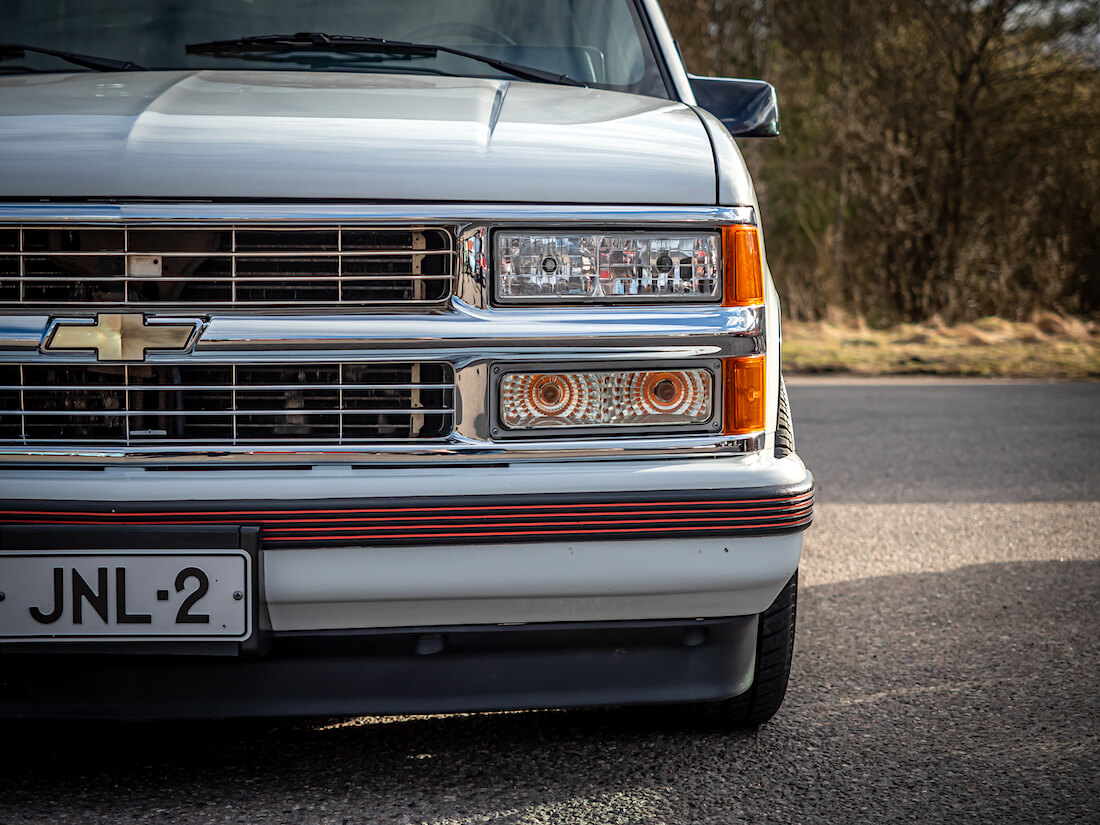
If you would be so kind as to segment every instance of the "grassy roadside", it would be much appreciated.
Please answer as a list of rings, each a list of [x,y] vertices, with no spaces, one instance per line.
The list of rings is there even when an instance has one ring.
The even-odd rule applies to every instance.
[[[1068,379],[1100,379],[1100,324],[1043,312],[1027,322],[1014,322],[991,317],[949,328],[937,319],[921,324],[905,324],[882,330],[871,329],[860,320],[837,319],[818,322],[783,321],[783,369],[792,373],[847,373],[871,375],[905,374]]]

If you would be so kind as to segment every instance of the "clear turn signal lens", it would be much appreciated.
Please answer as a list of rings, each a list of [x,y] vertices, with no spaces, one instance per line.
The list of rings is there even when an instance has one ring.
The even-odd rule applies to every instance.
[[[692,301],[717,303],[721,293],[723,276],[718,232],[676,233],[614,233],[604,232],[577,234],[502,232],[495,234],[495,271],[497,300],[508,303],[631,303]]]
[[[683,370],[547,373],[512,373],[504,376],[500,384],[500,417],[502,425],[510,429],[561,427],[666,425],[704,425],[713,417],[713,381],[711,373],[704,369]]]
[[[745,357],[723,359],[724,409],[724,420],[723,433],[740,435],[762,431],[765,427],[765,389],[766,363],[764,354]]]

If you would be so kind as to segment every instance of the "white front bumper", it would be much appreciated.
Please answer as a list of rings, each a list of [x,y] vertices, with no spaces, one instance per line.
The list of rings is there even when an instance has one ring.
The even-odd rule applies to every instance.
[[[798,566],[802,543],[801,531],[771,535],[581,540],[474,544],[462,543],[372,547],[265,547],[263,557],[266,598],[274,631],[550,622],[724,617],[759,613],[769,605]],[[9,471],[0,474],[0,499],[15,510],[20,502],[49,501],[67,504],[153,502],[188,504],[284,500],[298,503],[321,499],[422,498],[430,496],[544,494],[616,493],[777,487],[804,482],[809,474],[796,455],[779,460],[757,457],[637,462],[630,461],[417,469],[355,469],[349,466],[286,469],[145,471],[140,469]]]
[[[304,549],[265,551],[266,592],[274,631],[317,629],[721,617],[754,614],[766,609],[798,566],[802,542],[801,532],[782,535],[728,539],[614,541],[603,543],[547,543],[375,548]]]

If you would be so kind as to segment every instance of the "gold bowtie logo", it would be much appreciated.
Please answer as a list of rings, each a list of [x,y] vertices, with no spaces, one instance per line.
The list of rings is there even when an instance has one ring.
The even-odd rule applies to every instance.
[[[58,321],[44,348],[48,351],[69,350],[94,350],[99,361],[144,361],[147,350],[186,350],[199,325],[198,320],[184,323],[148,323],[142,314],[99,314],[93,324],[75,321]]]

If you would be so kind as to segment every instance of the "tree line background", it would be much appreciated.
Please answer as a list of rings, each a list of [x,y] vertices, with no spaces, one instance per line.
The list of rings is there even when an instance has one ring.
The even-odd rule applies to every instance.
[[[783,136],[776,141],[741,141],[758,189],[771,267],[790,317],[815,320],[836,309],[852,312],[877,325],[939,317],[950,323],[991,315],[1021,319],[1040,309],[1100,317],[1100,0],[662,0],[668,20],[693,74],[765,78],[777,87]]]

